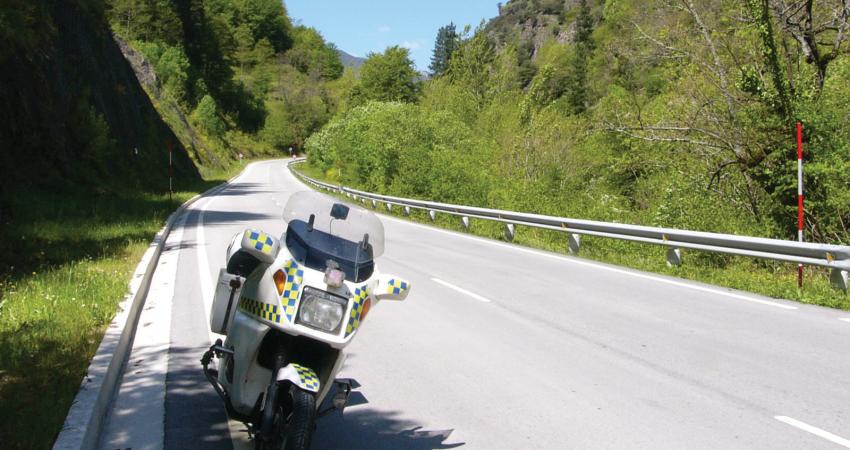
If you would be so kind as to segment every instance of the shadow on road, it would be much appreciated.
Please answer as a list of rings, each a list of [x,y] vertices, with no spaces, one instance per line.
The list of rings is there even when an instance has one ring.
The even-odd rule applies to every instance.
[[[238,196],[259,194],[266,193],[273,193],[275,192],[266,190],[268,186],[261,183],[235,183],[229,185],[223,190],[215,194],[216,197]]]
[[[279,219],[280,217],[276,215],[248,212],[219,211],[217,210],[208,210],[204,212],[204,226],[212,226],[220,224],[231,224],[241,222],[261,222],[271,220]],[[187,221],[186,227],[194,226],[197,221],[196,214],[191,224]]]
[[[461,446],[465,443],[445,443],[449,438],[453,430],[425,430],[414,422],[400,417],[401,413],[392,411],[358,410],[348,410],[343,413],[334,413],[320,420],[314,438],[314,447],[318,449],[411,449],[416,450],[449,449]]]
[[[334,412],[319,420],[313,442],[313,449],[407,449],[418,450],[449,449],[462,446],[466,443],[446,443],[454,430],[423,430],[422,426],[411,420],[402,418],[402,413],[397,411],[380,411],[356,406],[369,403],[361,391],[353,391],[349,399],[348,406],[342,413]],[[333,397],[334,389],[328,394],[326,403]]]
[[[167,379],[165,430],[165,449],[190,449],[229,450],[233,448],[230,437],[224,405],[204,376],[199,361],[203,350],[203,346],[192,348],[171,348],[169,356],[169,371]]]

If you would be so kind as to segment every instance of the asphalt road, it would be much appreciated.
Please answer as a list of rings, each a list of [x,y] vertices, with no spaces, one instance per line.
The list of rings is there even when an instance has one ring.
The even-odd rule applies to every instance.
[[[850,313],[786,302],[467,236],[385,217],[386,254],[377,262],[383,271],[406,277],[414,286],[406,302],[384,302],[372,312],[350,350],[341,376],[359,382],[352,407],[320,420],[315,440],[316,449],[436,449],[461,447],[487,449],[550,448],[729,449],[850,447]],[[103,449],[181,449],[248,448],[243,428],[227,419],[222,406],[202,375],[198,360],[212,338],[206,320],[213,285],[232,234],[252,226],[280,236],[286,226],[279,215],[290,193],[308,189],[289,173],[283,160],[253,164],[227,188],[194,204],[173,232],[159,265],[124,379],[101,442]]]

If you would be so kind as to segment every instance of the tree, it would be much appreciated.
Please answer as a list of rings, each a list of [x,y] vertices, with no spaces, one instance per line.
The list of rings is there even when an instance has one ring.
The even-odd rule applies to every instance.
[[[241,15],[241,19],[251,30],[256,41],[266,38],[271,42],[276,52],[286,51],[292,44],[292,26],[284,6],[280,0],[236,0],[235,3]]]
[[[462,86],[475,96],[479,107],[483,105],[490,90],[492,79],[492,67],[495,60],[495,54],[493,46],[489,40],[482,24],[471,38],[465,39],[457,49],[449,64],[449,68],[446,73],[451,82]],[[469,31],[466,29],[464,35]]]
[[[368,56],[361,69],[361,82],[355,95],[364,100],[415,102],[421,89],[416,77],[420,76],[414,68],[408,49],[397,46],[387,48],[383,53],[377,54],[373,53]]]
[[[574,112],[581,113],[587,109],[588,104],[587,69],[588,60],[592,54],[594,46],[592,38],[593,27],[593,23],[589,8],[586,0],[581,0],[579,8],[579,14],[576,23],[575,48],[575,56],[573,60],[572,74],[569,81],[568,96],[569,102]]]
[[[441,76],[448,69],[450,58],[460,44],[460,37],[454,24],[450,23],[449,25],[441,27],[438,31],[429,69],[434,77]]]
[[[331,43],[327,43],[323,49],[322,72],[322,76],[327,80],[334,80],[341,77],[345,68],[341,60],[339,50],[335,44]]]
[[[218,108],[214,99],[209,95],[205,95],[201,100],[191,116],[194,122],[198,124],[206,133],[215,138],[221,138],[226,130],[226,126],[218,115]]]
[[[177,101],[182,102],[186,101],[188,92],[187,89],[189,62],[186,56],[180,47],[167,47],[159,58],[155,63],[157,73],[161,79],[164,90]]]
[[[800,0],[796,1],[778,0],[761,0],[765,14],[769,6],[779,20],[782,27],[799,45],[800,52],[804,55],[806,62],[813,65],[817,71],[816,84],[818,92],[822,89],[827,76],[827,69],[830,63],[842,53],[842,44],[850,38],[850,4],[846,1],[820,2],[825,3],[815,8],[813,0]]]
[[[109,14],[113,21],[118,25],[117,29],[125,38],[164,42],[170,45],[174,45],[180,42],[182,38],[181,23],[173,4],[170,0],[112,0],[109,4]]]
[[[334,44],[327,43],[318,31],[311,27],[297,26],[294,30],[294,45],[286,54],[290,64],[305,74],[319,76],[327,80],[339,79],[344,70],[337,48]]]

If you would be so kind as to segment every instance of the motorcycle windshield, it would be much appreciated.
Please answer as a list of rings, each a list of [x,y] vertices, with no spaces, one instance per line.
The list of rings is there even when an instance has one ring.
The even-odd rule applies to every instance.
[[[384,252],[384,231],[380,220],[371,212],[361,207],[345,203],[326,195],[311,191],[305,191],[292,194],[284,209],[283,218],[288,222],[286,244],[291,254],[298,260],[316,270],[325,270],[328,260],[334,260],[346,274],[347,279],[359,282],[370,277],[374,266],[372,261]]]

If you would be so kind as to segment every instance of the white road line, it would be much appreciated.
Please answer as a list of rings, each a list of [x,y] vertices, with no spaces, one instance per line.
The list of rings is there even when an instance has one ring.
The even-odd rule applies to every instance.
[[[206,199],[203,199],[197,203],[195,208],[198,212],[195,237],[196,243],[197,266],[199,273],[201,288],[201,294],[205,310],[206,317],[208,317],[212,307],[213,287],[212,276],[210,269],[209,261],[206,249],[208,244],[205,238],[204,220],[206,211],[217,197],[221,193],[227,190],[227,185]],[[252,172],[258,163],[251,163],[240,174],[230,180],[228,184],[235,182],[239,178],[246,177]],[[211,344],[221,337],[208,329]]]
[[[599,264],[575,258],[571,258],[527,248],[521,246],[508,244],[437,228],[380,214],[382,218],[401,223],[423,227],[433,231],[469,239],[518,251],[556,259],[562,261],[641,278],[676,286],[728,297],[787,310],[796,310],[798,307],[752,297],[731,292],[727,292],[669,279]]]
[[[850,440],[841,437],[816,427],[786,416],[775,416],[775,419],[799,429],[815,435],[846,448],[850,448]]]
[[[206,200],[203,205],[198,208],[198,214],[195,237],[196,237],[196,244],[197,266],[199,274],[201,294],[206,314],[205,317],[208,317],[212,307],[213,288],[206,248],[208,245],[205,238],[204,219],[206,209],[212,204],[215,197],[213,196]],[[214,342],[218,337],[208,328],[210,343]]]
[[[843,318],[839,319],[839,320],[847,322],[850,322],[850,318]]]
[[[432,282],[433,281],[444,286],[461,293],[471,297],[482,302],[488,303],[492,301],[491,300],[452,284],[444,281],[437,278],[432,278]]]

